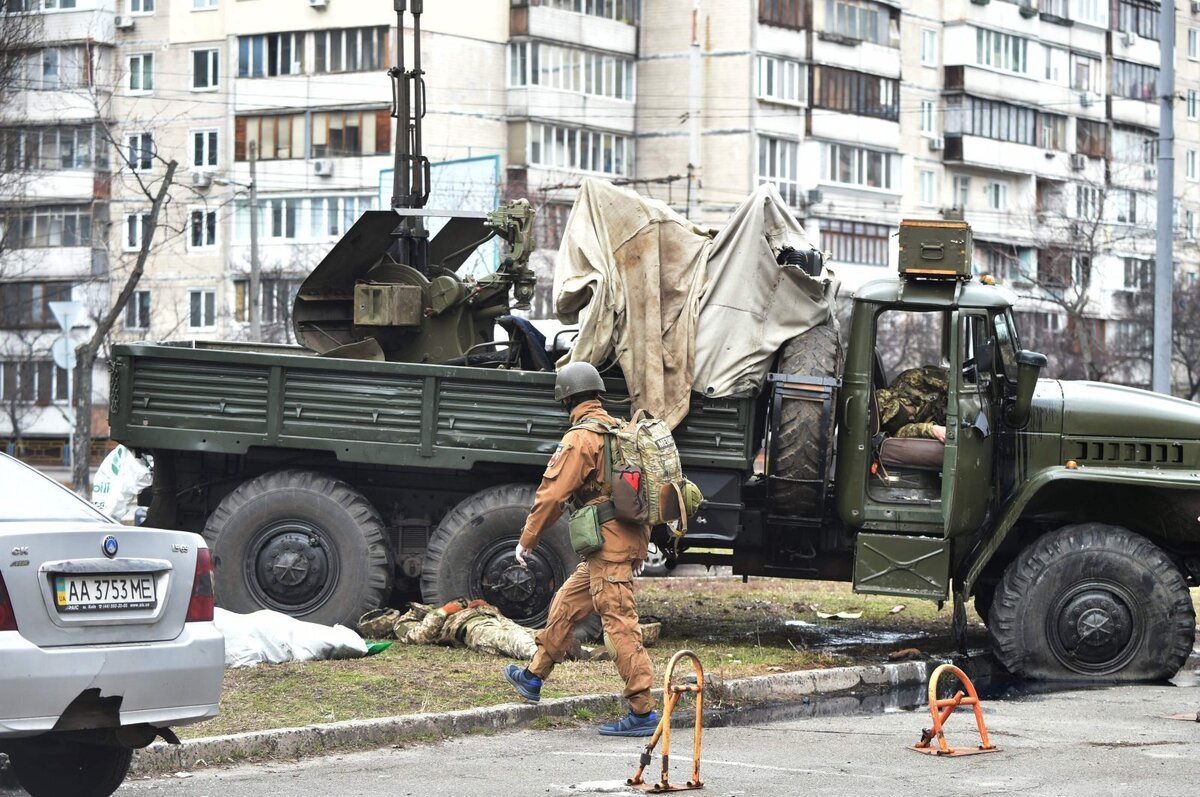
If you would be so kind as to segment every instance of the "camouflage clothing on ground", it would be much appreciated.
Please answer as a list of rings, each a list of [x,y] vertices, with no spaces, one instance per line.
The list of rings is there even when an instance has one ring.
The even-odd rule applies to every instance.
[[[944,426],[946,421],[946,408],[948,384],[948,370],[943,367],[930,365],[906,370],[898,375],[888,387],[875,391],[881,431],[900,438],[933,438],[933,425]]]

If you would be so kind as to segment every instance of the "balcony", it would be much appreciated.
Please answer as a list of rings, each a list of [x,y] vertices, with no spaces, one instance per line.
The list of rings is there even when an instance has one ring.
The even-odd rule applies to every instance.
[[[1045,149],[1035,146],[991,139],[972,135],[949,135],[945,137],[944,160],[948,163],[959,163],[989,170],[1026,176],[1031,175],[1057,180],[1080,179],[1084,175],[1091,177],[1097,163],[1100,169],[1099,178],[1103,179],[1103,161],[1074,155],[1063,151]]]
[[[901,61],[899,49],[863,41],[846,39],[829,34],[822,33],[813,41],[813,63],[831,65],[858,71],[867,72],[885,77],[899,78]]]
[[[811,113],[811,136],[814,138],[861,145],[876,149],[898,150],[900,144],[899,123],[885,119],[841,113],[829,110],[813,109]]]
[[[80,246],[78,247],[35,247],[6,250],[0,258],[0,272],[11,278],[34,274],[38,280],[48,280],[70,278],[91,278],[93,271],[93,251],[91,247]]]
[[[573,127],[598,128],[632,134],[635,128],[635,103],[630,101],[534,86],[507,89],[507,117],[513,118],[555,121]]]
[[[945,66],[945,90],[950,91],[963,91],[968,94],[1055,109],[1068,109],[1078,102],[1077,92],[1072,92],[1067,86],[1051,83],[1028,76],[1005,72],[973,65],[961,64]]]
[[[629,22],[615,20],[541,6],[512,7],[510,14],[510,35],[514,37],[524,36],[576,45],[587,48],[632,55],[637,53],[637,27]]]

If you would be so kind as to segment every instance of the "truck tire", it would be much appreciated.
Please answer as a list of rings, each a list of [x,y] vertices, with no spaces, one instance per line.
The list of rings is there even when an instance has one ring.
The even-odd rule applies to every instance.
[[[775,460],[769,467],[770,474],[797,480],[817,480],[829,459],[834,438],[834,414],[823,421],[821,403],[797,400],[784,402],[781,409],[774,449]],[[837,331],[831,322],[811,329],[787,341],[781,350],[778,372],[787,375],[834,377],[840,372],[843,354]],[[818,484],[772,479],[770,483],[770,497],[774,509],[779,512],[798,515],[813,515],[820,503],[822,486]]]
[[[315,471],[287,470],[264,474],[244,483],[222,500],[202,532],[213,554],[217,605],[240,614],[269,608],[308,621],[329,625],[340,623],[353,628],[362,614],[381,605],[390,593],[393,571],[383,523],[376,509],[361,493],[344,481]]]
[[[130,748],[61,740],[38,741],[21,745],[9,750],[8,754],[14,775],[21,786],[32,797],[61,797],[66,794],[75,797],[108,797],[116,791],[124,781],[130,766],[133,752]]]
[[[514,550],[536,493],[533,485],[511,484],[487,488],[463,500],[446,515],[430,538],[425,554],[421,578],[423,601],[437,605],[459,598],[486,600],[515,622],[534,629],[545,625],[551,598],[578,564],[581,558],[570,546],[565,517],[544,532],[536,549],[526,556],[528,568],[516,564]],[[577,636],[594,639],[600,631],[599,618],[594,613],[577,628]]]
[[[995,594],[989,620],[989,630],[995,655],[1010,672],[1024,677],[1042,679],[1102,678],[1113,682],[1170,678],[1183,666],[1192,649],[1196,617],[1185,580],[1170,559],[1148,539],[1121,527],[1097,523],[1070,525],[1043,536],[1024,549],[1007,568]]]

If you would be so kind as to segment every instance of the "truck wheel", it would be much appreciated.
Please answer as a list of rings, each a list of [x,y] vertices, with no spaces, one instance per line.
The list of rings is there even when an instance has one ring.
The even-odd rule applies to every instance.
[[[1193,646],[1195,615],[1186,583],[1175,565],[1149,540],[1124,528],[1097,523],[1066,526],[1033,542],[1008,566],[995,594],[988,626],[995,655],[1011,673],[1031,678],[1052,679],[1091,677],[1125,681],[1171,678],[1187,660]]]
[[[133,750],[130,748],[54,740],[45,742],[31,742],[10,750],[8,754],[15,775],[22,788],[32,797],[60,797],[67,794],[76,797],[108,797],[116,791],[124,781],[130,766]]]
[[[213,553],[217,604],[240,614],[269,608],[310,622],[353,626],[362,614],[381,605],[391,592],[392,566],[383,524],[377,511],[363,495],[344,481],[313,471],[289,470],[268,473],[246,482],[224,498],[206,524],[203,535]]]
[[[791,514],[812,514],[820,502],[822,486],[815,483],[829,459],[834,438],[832,413],[823,423],[822,404],[812,401],[795,400],[784,402],[781,408],[774,454],[775,460],[769,467],[770,474],[801,481],[770,480],[770,496],[776,510]],[[842,350],[836,329],[832,323],[827,323],[804,332],[786,342],[781,351],[778,372],[788,375],[834,377],[841,371]]]
[[[424,559],[421,580],[422,600],[437,605],[457,598],[482,599],[497,607],[505,616],[522,625],[535,628],[544,626],[552,597],[581,560],[571,547],[564,517],[544,532],[536,549],[527,556],[528,568],[519,566],[514,558],[514,549],[534,500],[536,488],[530,485],[503,485],[485,489],[463,500],[445,516],[429,540]],[[600,628],[599,618],[593,613],[577,630],[577,635],[597,636]]]

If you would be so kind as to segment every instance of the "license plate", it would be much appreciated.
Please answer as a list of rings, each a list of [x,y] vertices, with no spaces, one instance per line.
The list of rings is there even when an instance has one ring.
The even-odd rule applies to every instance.
[[[55,577],[56,605],[60,612],[86,612],[90,611],[150,609],[156,607],[155,581],[152,574],[134,574],[130,575],[87,575]]]

